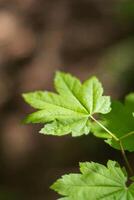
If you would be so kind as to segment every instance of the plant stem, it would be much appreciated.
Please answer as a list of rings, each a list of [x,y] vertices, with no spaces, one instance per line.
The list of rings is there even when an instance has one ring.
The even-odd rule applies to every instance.
[[[117,141],[119,141],[119,139],[110,131],[102,124],[92,116],[89,117],[93,120],[101,127],[108,133],[109,133],[109,135]]]
[[[120,136],[120,140],[124,139],[132,135],[134,135],[134,131],[130,132],[127,134],[121,137]]]
[[[133,176],[134,174],[134,172],[129,162],[124,149],[123,146],[121,139],[125,138],[125,136],[121,138],[118,138],[109,130],[102,124],[92,116],[90,114],[90,118],[94,121],[103,129],[115,140],[119,143],[121,152],[127,167],[129,171],[131,176]],[[133,134],[134,133],[130,133],[129,135]]]
[[[119,141],[119,145],[120,145],[121,152],[125,161],[127,167],[129,171],[131,176],[133,176],[134,174],[134,172],[129,162],[125,152],[121,141]]]

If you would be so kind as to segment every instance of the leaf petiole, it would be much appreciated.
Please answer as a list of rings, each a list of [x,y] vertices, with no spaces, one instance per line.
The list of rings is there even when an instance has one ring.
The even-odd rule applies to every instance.
[[[134,172],[129,162],[124,149],[123,146],[122,141],[121,143],[121,139],[125,138],[131,135],[134,134],[134,132],[131,132],[126,135],[126,137],[125,136],[121,138],[118,138],[110,131],[102,124],[92,116],[90,114],[90,118],[94,121],[101,127],[114,139],[119,143],[121,152],[127,167],[129,171],[132,176],[134,175]]]
[[[121,141],[119,141],[119,145],[120,145],[121,152],[125,161],[126,165],[128,168],[131,176],[133,176],[134,174],[134,172],[129,162],[123,147],[123,145]]]
[[[119,141],[119,138],[118,138],[110,131],[102,124],[91,115],[90,114],[90,118],[94,121],[101,127],[113,138],[117,141]]]
[[[130,132],[125,135],[121,137],[120,136],[120,140],[124,139],[130,136],[134,135],[134,131]]]

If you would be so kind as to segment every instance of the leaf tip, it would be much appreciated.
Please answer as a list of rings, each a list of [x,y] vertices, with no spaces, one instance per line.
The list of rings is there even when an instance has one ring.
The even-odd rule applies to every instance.
[[[21,95],[24,100],[26,99],[27,95],[27,93],[22,93]]]

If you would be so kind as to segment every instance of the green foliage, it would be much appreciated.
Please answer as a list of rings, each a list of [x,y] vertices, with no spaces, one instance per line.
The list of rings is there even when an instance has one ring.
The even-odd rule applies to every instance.
[[[42,123],[46,125],[41,129],[40,133],[49,135],[62,136],[70,133],[74,136],[78,136],[92,132],[97,137],[102,138],[112,147],[121,150],[123,156],[131,175],[133,172],[125,154],[125,150],[134,151],[134,93],[127,95],[125,99],[124,104],[118,101],[113,101],[111,106],[110,96],[103,96],[103,89],[101,84],[96,77],[91,77],[82,84],[77,78],[65,73],[57,72],[55,77],[54,84],[57,93],[43,91],[39,91],[23,94],[24,100],[34,108],[38,110],[30,115],[24,120],[27,123]],[[129,178],[125,169],[120,167],[118,163],[114,161],[108,161],[107,166],[92,162],[80,163],[80,174],[74,174],[64,175],[50,187],[63,197],[58,200],[99,200],[103,199],[108,200],[134,200],[134,176]],[[127,181],[133,182],[127,186]],[[94,116],[94,114],[98,114],[97,118]]]
[[[66,197],[62,199],[64,200],[99,200],[103,199],[108,200],[133,200],[134,198],[134,183],[132,183],[128,188],[126,185],[127,179],[128,181],[127,175],[116,162],[112,161],[108,161],[107,166],[107,168],[103,165],[97,163],[91,162],[80,163],[80,170],[81,174],[72,174],[63,176],[63,177],[55,182],[51,187],[53,189],[61,195]]]
[[[82,84],[78,79],[74,77],[69,74],[58,72],[56,75],[54,83],[56,90],[58,94],[50,92],[39,91],[25,94],[23,94],[24,100],[34,108],[38,109],[38,111],[31,114],[25,119],[25,123],[47,123],[44,128],[41,129],[40,133],[48,134],[53,135],[57,135],[59,136],[67,134],[72,133],[72,136],[79,136],[83,134],[88,134],[90,131],[90,126],[89,117],[95,113],[100,113],[107,114],[110,110],[110,97],[106,96],[102,96],[103,92],[103,89],[101,84],[95,76],[89,79]]]
[[[118,101],[113,101],[112,105],[112,109],[110,113],[106,114],[105,116],[101,116],[101,123],[105,125],[114,135],[121,140],[123,145],[124,149],[130,151],[134,151],[134,119],[133,115],[134,109],[134,93],[132,93],[127,96],[126,96],[124,104]],[[92,128],[95,133],[96,136],[100,137],[105,134],[106,139],[108,136],[108,134],[101,128],[97,125],[95,124]],[[120,147],[118,141],[117,141],[112,138],[110,138],[105,141],[114,148],[120,149]]]

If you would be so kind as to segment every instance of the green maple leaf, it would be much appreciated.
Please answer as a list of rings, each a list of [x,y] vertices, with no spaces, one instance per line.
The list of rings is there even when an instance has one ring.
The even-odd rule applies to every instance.
[[[129,186],[125,185],[128,180],[127,175],[125,170],[121,168],[117,162],[113,161],[108,161],[107,166],[107,167],[101,164],[90,162],[80,163],[80,174],[71,174],[62,176],[62,178],[56,181],[50,188],[54,190],[62,196],[64,197],[59,200],[103,200],[101,199],[108,200],[133,200],[134,198],[134,183],[133,183]]]
[[[105,116],[101,116],[102,123],[118,138],[122,141],[122,144],[125,150],[132,151],[134,151],[134,119],[133,115],[134,111],[134,93],[132,93],[126,96],[124,104],[118,101],[113,101],[112,105],[112,109],[110,113],[106,114]],[[104,135],[105,138],[107,138],[106,142],[113,147],[117,149],[120,149],[119,143],[112,138],[109,138],[107,133],[102,129],[95,124],[92,126],[92,130],[95,134],[96,136],[100,137]]]
[[[26,102],[36,109],[38,109],[38,111],[31,114],[25,119],[25,123],[42,123],[46,124],[44,128],[41,129],[40,133],[43,133],[53,135],[57,135],[59,136],[67,134],[72,133],[72,136],[79,136],[83,134],[88,134],[90,131],[90,124],[89,119],[93,114],[98,113],[107,114],[110,110],[110,96],[102,96],[103,92],[103,89],[101,84],[95,76],[89,79],[82,84],[77,78],[65,73],[57,72],[55,78],[54,82],[55,88],[57,93],[55,93],[44,91],[40,91],[23,94],[23,98],[24,98]]]

